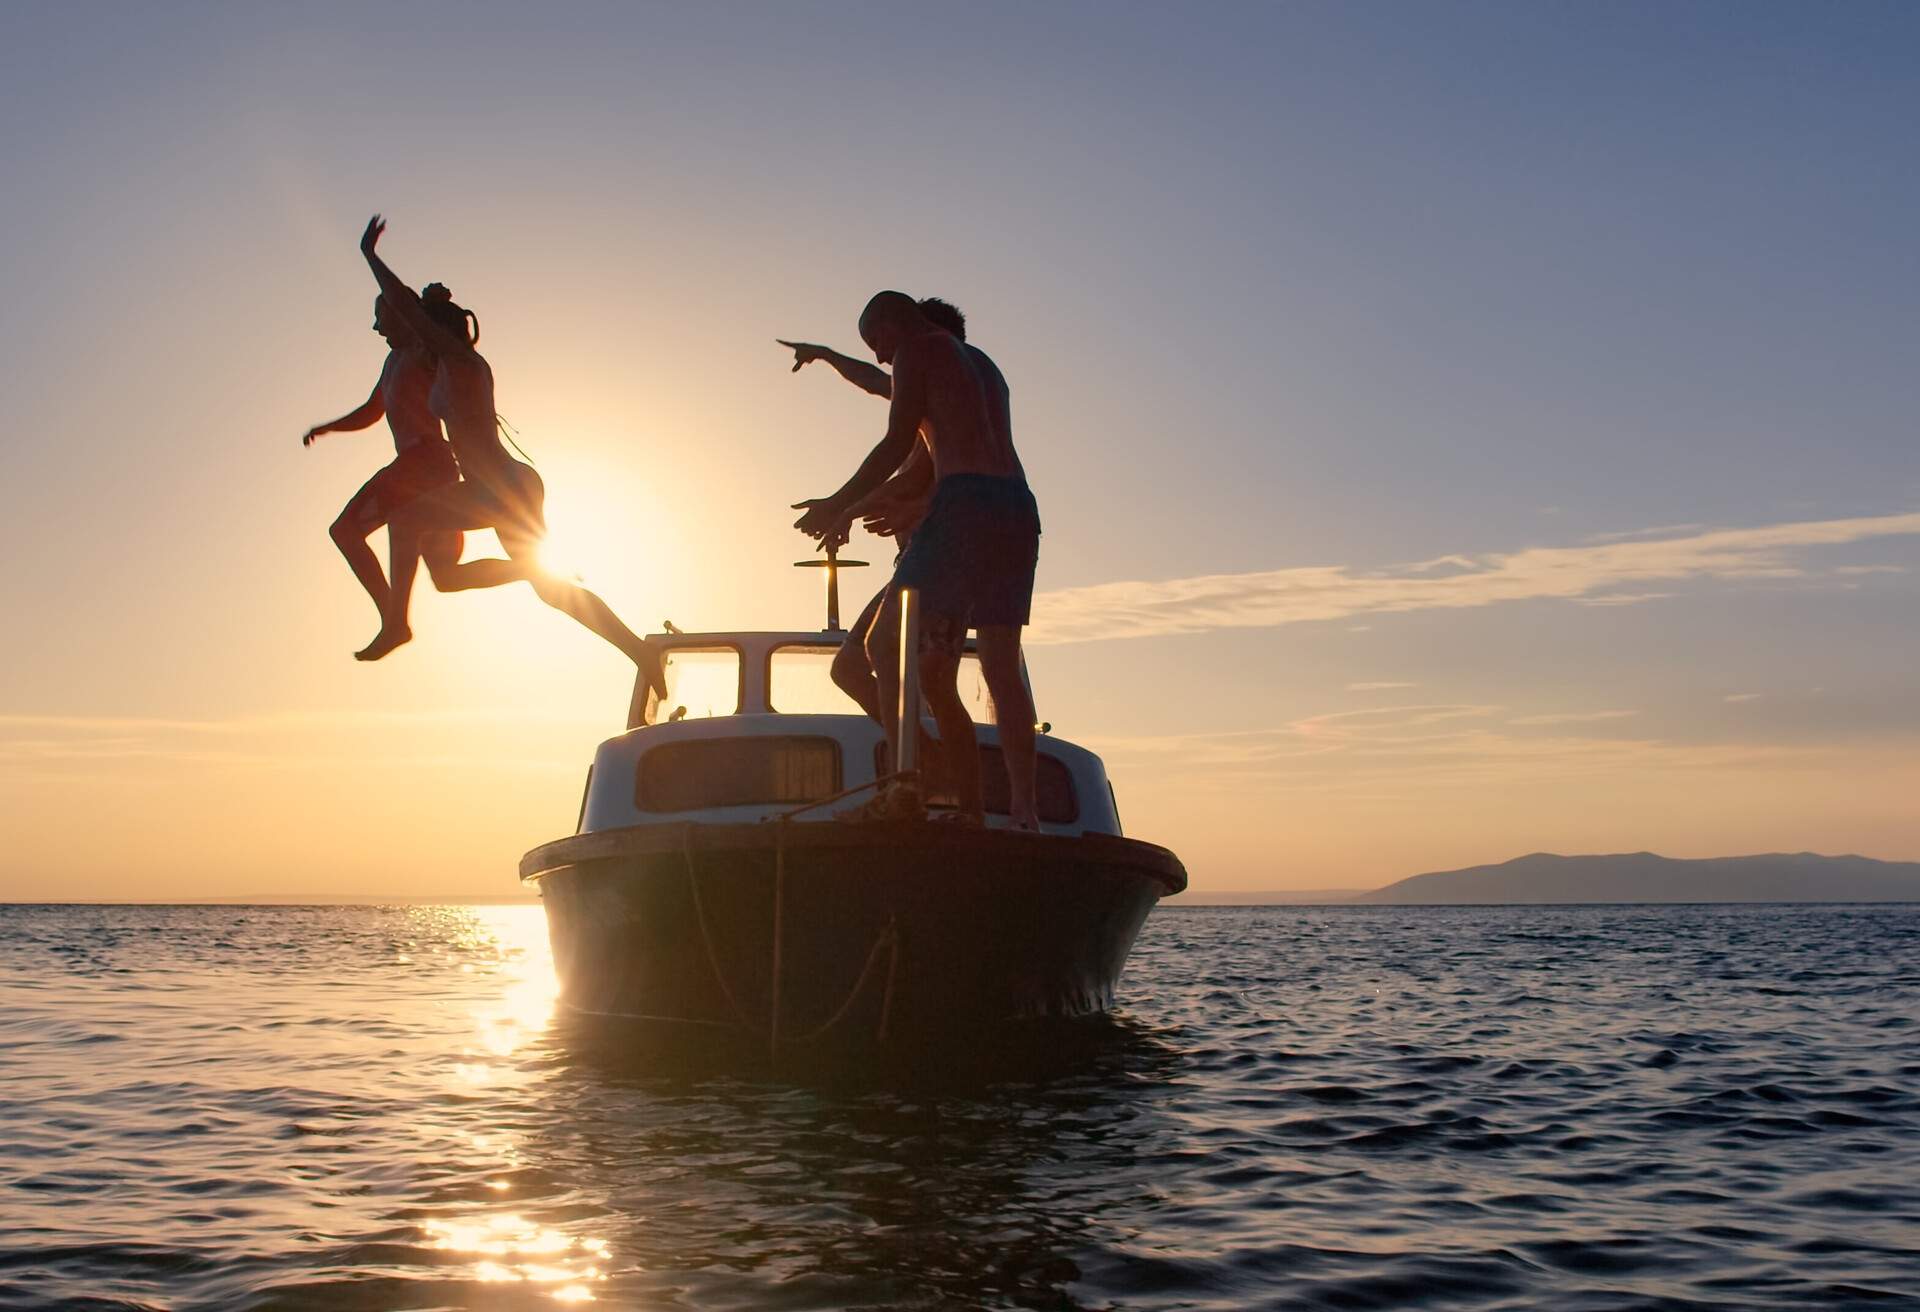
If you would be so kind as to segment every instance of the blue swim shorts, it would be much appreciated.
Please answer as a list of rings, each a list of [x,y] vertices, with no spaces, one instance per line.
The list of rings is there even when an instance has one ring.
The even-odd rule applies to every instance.
[[[894,585],[919,589],[923,614],[929,623],[964,634],[967,629],[1000,625],[1024,625],[1029,621],[1041,526],[1034,497],[1023,479],[973,474],[950,475],[938,483],[929,509],[896,567]]]

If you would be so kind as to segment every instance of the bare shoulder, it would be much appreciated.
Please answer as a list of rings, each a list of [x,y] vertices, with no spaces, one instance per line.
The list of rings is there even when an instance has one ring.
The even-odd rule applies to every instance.
[[[1004,388],[1006,385],[1004,376],[997,365],[988,354],[970,342],[964,345],[965,354],[972,364],[984,375]]]
[[[966,367],[968,358],[962,345],[945,332],[932,332],[905,341],[896,349],[895,360],[896,373],[904,361],[909,369],[928,373],[946,372],[956,365]]]

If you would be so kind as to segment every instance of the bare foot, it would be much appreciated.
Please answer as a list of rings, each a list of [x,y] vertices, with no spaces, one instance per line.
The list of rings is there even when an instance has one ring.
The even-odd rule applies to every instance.
[[[384,627],[370,644],[356,653],[355,658],[363,662],[377,661],[411,639],[411,631],[407,628],[392,631]]]

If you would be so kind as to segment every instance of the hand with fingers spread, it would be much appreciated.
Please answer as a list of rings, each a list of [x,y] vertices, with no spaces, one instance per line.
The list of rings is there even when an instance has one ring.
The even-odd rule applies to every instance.
[[[830,497],[803,501],[792,506],[805,512],[795,523],[796,528],[825,545],[830,542],[835,545],[846,540],[850,532],[851,514],[842,508],[838,498]]]
[[[371,217],[360,241],[360,249],[363,255],[371,257],[374,253],[378,241],[386,226],[384,220],[378,213]]]

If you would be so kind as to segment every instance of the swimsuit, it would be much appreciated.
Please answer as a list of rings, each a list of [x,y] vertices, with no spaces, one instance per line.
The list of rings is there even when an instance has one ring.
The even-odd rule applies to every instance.
[[[895,569],[895,585],[919,589],[924,616],[950,636],[956,630],[960,638],[970,628],[1028,623],[1041,528],[1035,500],[1024,479],[976,474],[955,474],[939,480],[929,509]]]

